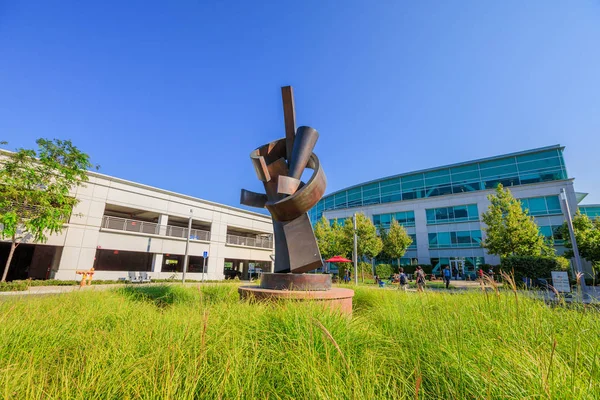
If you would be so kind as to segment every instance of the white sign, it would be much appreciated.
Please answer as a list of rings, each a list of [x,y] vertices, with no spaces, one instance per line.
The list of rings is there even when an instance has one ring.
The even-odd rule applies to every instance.
[[[566,293],[571,292],[570,284],[567,272],[563,271],[551,271],[553,286],[558,292]]]

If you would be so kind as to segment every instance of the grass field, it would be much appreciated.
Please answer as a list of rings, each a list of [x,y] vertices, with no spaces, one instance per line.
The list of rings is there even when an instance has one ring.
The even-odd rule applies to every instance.
[[[513,398],[600,399],[600,375],[598,363],[600,316],[597,310],[583,306],[573,309],[554,307],[505,291],[484,293],[473,291],[456,294],[433,292],[421,294],[361,287],[356,290],[353,319],[327,313],[316,305],[301,306],[295,303],[253,304],[239,301],[235,285],[225,284],[200,287],[163,286],[115,288],[109,291],[85,291],[53,296],[2,299],[0,306],[0,396],[7,399],[152,399],[237,398],[356,399],[396,398],[462,399]]]

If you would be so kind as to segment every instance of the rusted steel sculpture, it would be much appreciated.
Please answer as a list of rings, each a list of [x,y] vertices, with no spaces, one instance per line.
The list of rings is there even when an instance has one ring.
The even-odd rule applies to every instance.
[[[275,273],[304,273],[323,266],[321,256],[307,212],[322,198],[326,187],[326,178],[316,155],[313,151],[319,135],[315,129],[303,125],[296,130],[293,90],[291,86],[285,86],[282,91],[285,125],[285,137],[259,147],[249,154],[257,176],[264,184],[265,194],[253,192],[242,189],[240,204],[267,209],[273,218],[275,246]],[[306,183],[301,181],[305,168],[312,169],[313,173]]]

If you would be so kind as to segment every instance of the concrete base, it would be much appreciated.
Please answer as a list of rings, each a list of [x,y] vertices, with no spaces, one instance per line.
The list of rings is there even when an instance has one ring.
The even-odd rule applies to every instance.
[[[340,288],[334,288],[323,291],[300,291],[286,290],[266,289],[256,286],[240,286],[238,291],[242,299],[269,300],[279,300],[281,299],[299,301],[316,301],[331,309],[350,316],[352,315],[352,298],[354,295],[354,291],[350,289]]]

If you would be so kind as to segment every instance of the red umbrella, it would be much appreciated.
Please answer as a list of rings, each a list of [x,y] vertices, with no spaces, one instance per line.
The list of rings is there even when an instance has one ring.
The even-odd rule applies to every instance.
[[[340,256],[335,256],[327,260],[324,261],[328,262],[336,263],[339,262],[352,262],[352,261]]]

